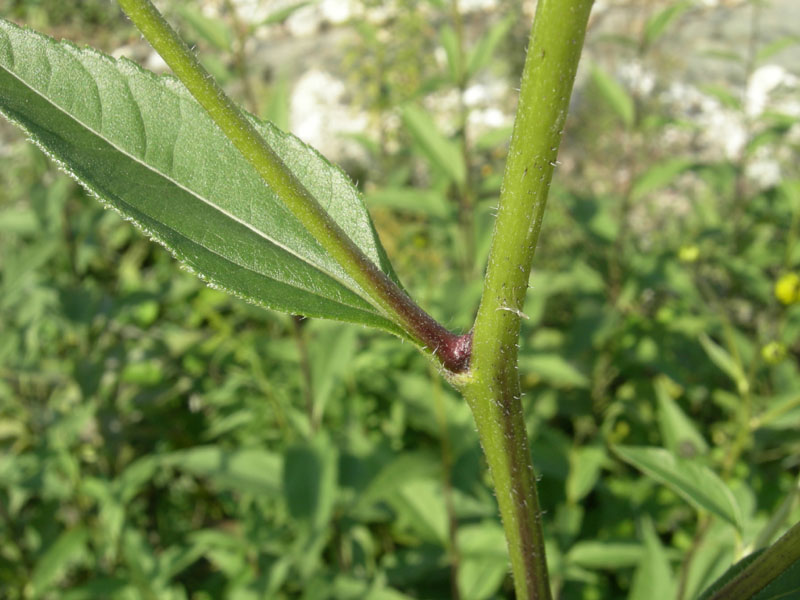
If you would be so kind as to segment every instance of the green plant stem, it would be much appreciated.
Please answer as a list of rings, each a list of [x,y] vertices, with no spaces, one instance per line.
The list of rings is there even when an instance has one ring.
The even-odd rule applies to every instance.
[[[709,600],[748,600],[765,587],[787,569],[800,559],[800,523],[797,523],[773,545],[768,548],[743,570],[740,574],[714,593]]]
[[[257,132],[249,119],[244,115],[199,62],[197,58],[149,0],[118,0],[119,5],[226,136],[256,170],[270,188],[322,246],[343,268],[385,314],[405,331],[408,337],[437,359],[452,373],[466,370],[469,355],[469,337],[454,335],[426,313],[395,283],[364,254],[287,168]]]
[[[494,483],[507,540],[518,600],[549,599],[551,595],[548,579],[543,533],[533,470],[522,409],[520,384],[517,369],[517,345],[531,265],[539,235],[552,174],[555,166],[570,97],[593,0],[539,0],[522,77],[519,103],[504,178],[483,295],[475,324],[470,372],[456,379],[471,407]]]

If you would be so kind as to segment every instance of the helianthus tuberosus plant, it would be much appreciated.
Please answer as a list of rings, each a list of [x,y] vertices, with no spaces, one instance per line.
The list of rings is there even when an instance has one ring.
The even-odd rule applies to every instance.
[[[0,22],[0,111],[90,192],[131,221],[209,283],[256,304],[297,315],[334,319],[382,329],[416,345],[470,405],[490,470],[505,531],[517,598],[544,599],[551,597],[540,508],[522,408],[517,356],[523,304],[593,0],[540,0],[531,33],[480,306],[471,331],[451,333],[409,297],[392,268],[358,192],[343,173],[297,139],[245,113],[228,98],[149,0],[119,0],[120,5],[178,78],[156,76],[127,61],[117,61],[92,50],[58,42],[4,21]],[[780,540],[706,592],[704,598],[755,598],[776,579],[798,569],[800,530],[796,525]],[[657,473],[661,457],[632,449],[618,449],[622,457],[681,489],[691,489],[691,476],[677,481],[674,471]],[[691,497],[706,510],[737,521],[726,499],[699,490]],[[777,293],[788,298],[784,280]]]

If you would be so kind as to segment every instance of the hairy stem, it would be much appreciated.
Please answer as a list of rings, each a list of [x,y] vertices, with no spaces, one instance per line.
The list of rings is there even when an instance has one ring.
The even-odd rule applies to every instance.
[[[517,369],[517,345],[531,265],[539,235],[551,179],[555,165],[576,71],[593,0],[539,0],[522,77],[519,103],[504,178],[483,295],[475,324],[470,371],[457,381],[472,409],[492,476],[508,543],[517,599],[550,599],[541,516],[522,409],[520,384]]]
[[[409,296],[363,253],[288,169],[257,132],[250,121],[226,94],[149,0],[117,0],[120,6],[227,137],[303,225],[369,296],[376,305],[430,355],[436,357],[446,369],[454,373],[465,371],[469,362],[470,338],[451,333],[420,308]]]

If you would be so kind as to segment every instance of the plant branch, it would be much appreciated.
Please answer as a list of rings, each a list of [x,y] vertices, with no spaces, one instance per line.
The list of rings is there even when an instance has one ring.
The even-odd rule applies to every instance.
[[[800,560],[800,523],[797,523],[774,544],[765,550],[737,576],[713,594],[708,600],[747,600],[763,589],[787,569]]]
[[[531,265],[539,235],[549,188],[593,0],[539,0],[522,77],[519,103],[504,178],[483,295],[475,324],[470,370],[459,382],[474,414],[482,444],[490,467],[508,543],[517,598],[521,600],[547,599],[551,597],[548,578],[541,518],[521,402],[521,393],[517,367],[517,345]]]
[[[250,121],[226,94],[149,0],[118,0],[119,5],[226,136],[301,223],[383,312],[403,329],[409,337],[453,373],[464,371],[469,362],[470,335],[459,336],[448,331],[425,312],[394,282],[362,252],[289,170],[257,132]]]

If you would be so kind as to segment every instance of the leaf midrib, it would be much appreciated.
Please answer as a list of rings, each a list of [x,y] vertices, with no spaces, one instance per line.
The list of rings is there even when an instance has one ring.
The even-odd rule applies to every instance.
[[[125,150],[92,127],[86,124],[57,104],[46,95],[23,79],[7,66],[0,64],[2,70],[60,113],[113,148],[119,153],[172,184],[233,221],[252,231],[259,237],[285,251],[324,276],[332,279],[364,300],[377,311],[373,314],[391,321],[387,313],[373,303],[357,284],[343,280],[334,273],[329,273],[289,247],[269,237],[263,232],[187,187],[169,175],[157,169]],[[295,284],[274,280],[322,299],[353,309],[364,310],[326,297]],[[259,276],[274,279],[233,261],[198,241],[192,240],[203,248],[225,260]],[[191,239],[173,228],[160,223],[164,227],[187,239]],[[163,86],[169,93],[177,95],[176,90]],[[85,70],[94,82],[94,77],[86,68]],[[133,98],[131,101],[140,109],[137,101]],[[124,74],[115,69],[119,76],[124,78]],[[118,61],[112,59],[116,68]],[[267,183],[262,180],[262,184],[268,187]],[[131,205],[123,200],[124,204]]]

